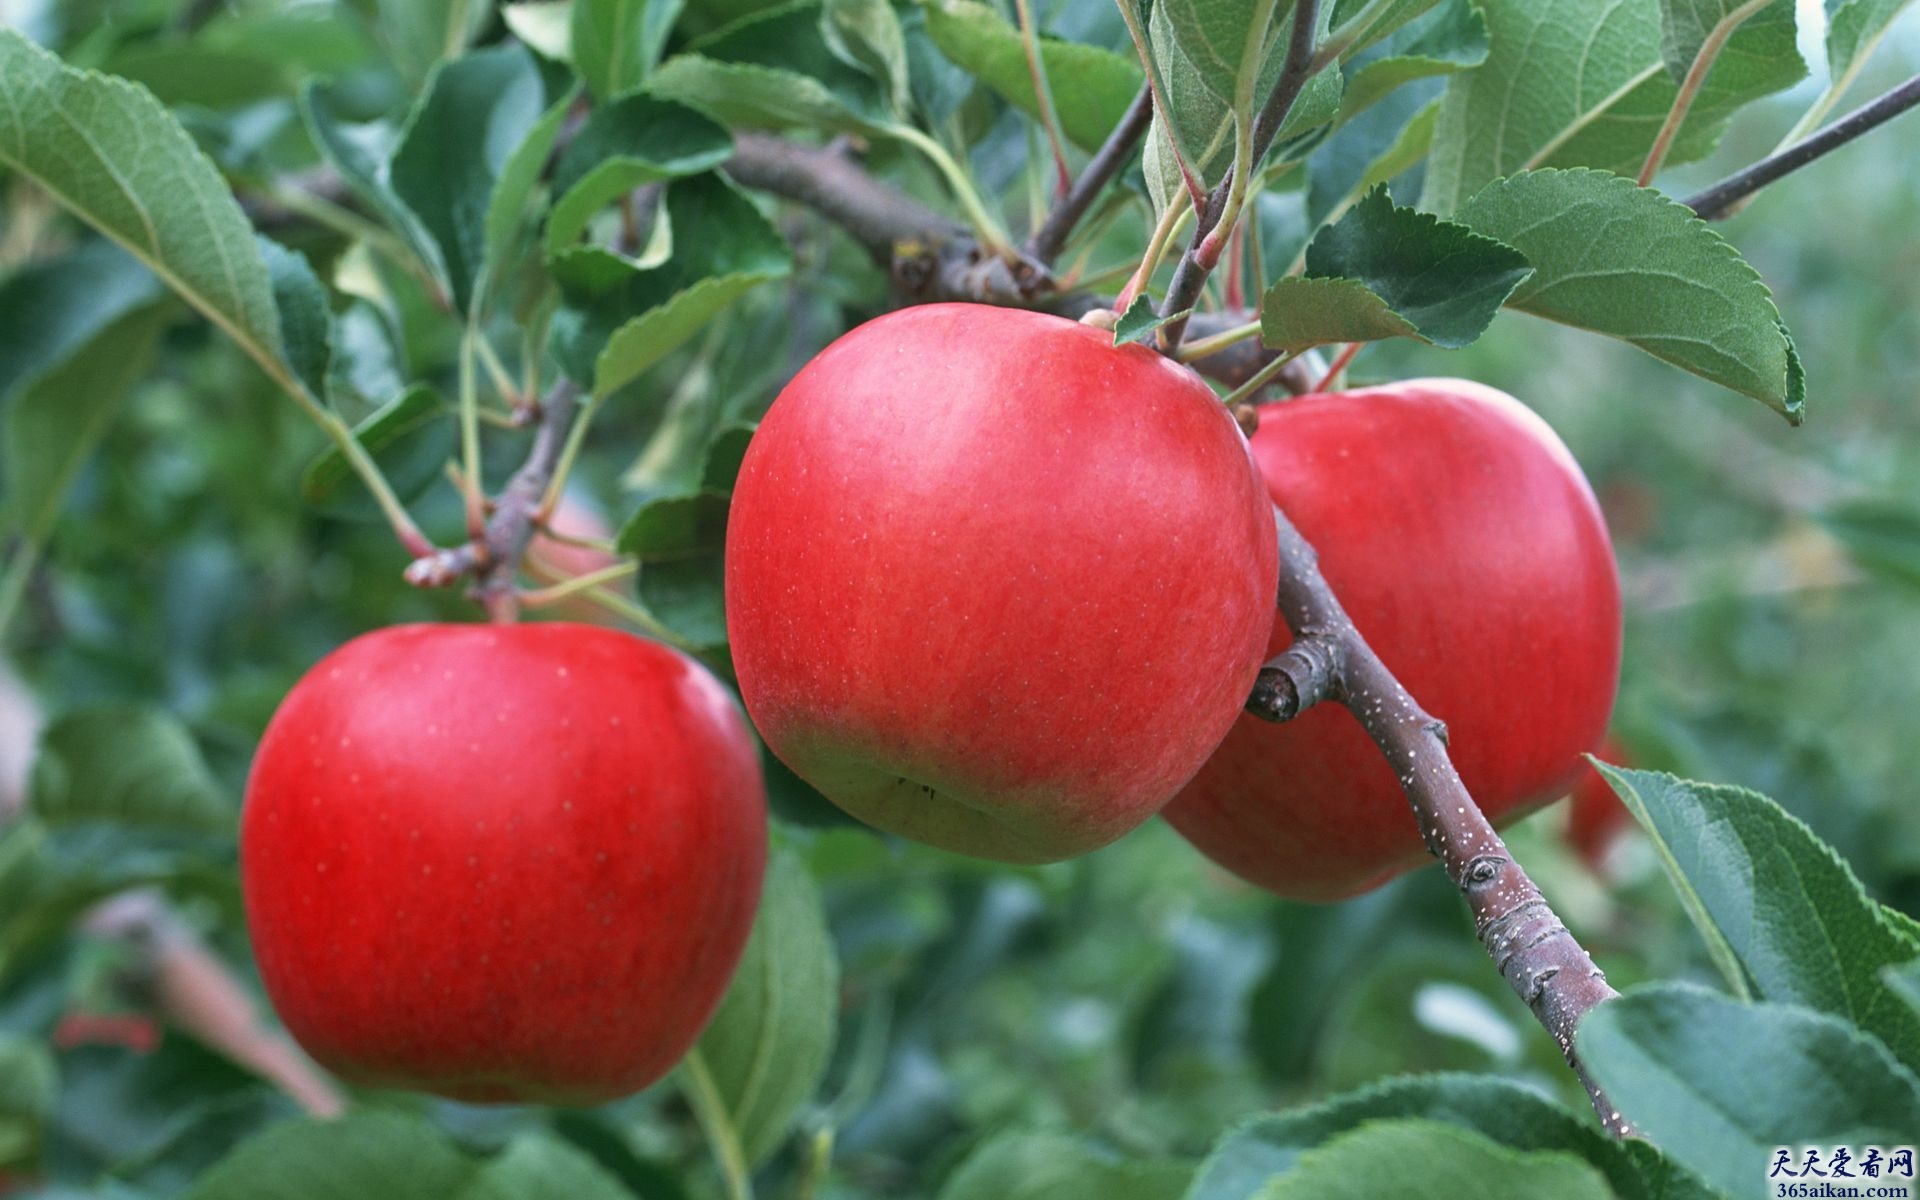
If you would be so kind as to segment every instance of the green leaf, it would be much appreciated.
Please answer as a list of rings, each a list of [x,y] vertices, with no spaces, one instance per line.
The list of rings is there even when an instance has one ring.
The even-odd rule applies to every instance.
[[[641,86],[658,63],[669,34],[685,0],[572,0],[569,41],[574,63],[595,99],[605,101]]]
[[[1738,30],[1751,22],[1772,26],[1777,34],[1783,28],[1787,39],[1787,51],[1805,74],[1792,43],[1795,21],[1794,0],[1770,0],[1759,11],[1740,16],[1751,0],[1660,0],[1663,63],[1675,84],[1683,83],[1708,40],[1717,36],[1725,42],[1719,55],[1752,54],[1753,45],[1739,45],[1737,32],[1730,38],[1725,26]],[[1714,58],[1714,69],[1719,69],[1721,58]]]
[[[676,181],[668,187],[666,206],[676,252],[663,266],[637,271],[616,260],[612,283],[584,271],[570,281],[563,262],[554,268],[568,294],[567,303],[555,320],[555,351],[572,377],[592,380],[594,394],[603,398],[638,377],[702,329],[715,315],[755,285],[785,275],[792,263],[787,243],[751,203],[719,175],[705,174]],[[609,265],[587,258],[586,265]]]
[[[903,25],[889,0],[824,0],[822,30],[827,43],[840,57],[859,67],[884,84],[893,116],[897,120],[904,118],[911,101],[908,55]]]
[[[1595,1008],[1581,1022],[1575,1042],[1583,1063],[1620,1112],[1665,1152],[1729,1195],[1751,1195],[1778,1146],[1893,1146],[1910,1144],[1920,1125],[1920,1082],[1875,1040],[1833,1018],[1787,1005],[1742,1003],[1686,984],[1639,988]]]
[[[1846,550],[1858,564],[1877,575],[1910,588],[1920,588],[1920,515],[1905,505],[1877,500],[1860,500],[1839,505],[1818,515],[1819,522]]]
[[[597,106],[562,157],[554,172],[554,193],[560,197],[549,217],[545,242],[548,255],[558,255],[581,234],[596,211],[642,184],[693,174],[710,169],[732,156],[733,140],[727,130],[693,108],[640,93]]]
[[[332,317],[326,292],[304,256],[262,236],[257,239],[260,256],[268,270],[275,304],[278,310],[281,338],[280,355],[314,398],[324,398],[333,344]]]
[[[437,480],[453,449],[455,434],[449,408],[429,385],[414,384],[356,425],[351,433],[375,461],[403,503],[416,497]],[[338,446],[329,445],[304,471],[301,484],[303,497],[310,503],[325,506],[336,500],[343,486],[358,483],[358,477]],[[360,492],[360,498],[370,504],[371,499]]]
[[[235,807],[214,781],[193,738],[177,720],[161,710],[134,706],[83,710],[56,720],[43,734],[33,769],[30,810],[51,828],[93,821],[108,821],[119,824],[157,826],[219,834],[231,833],[236,814]]]
[[[1178,1200],[1194,1172],[1191,1164],[1171,1161],[1151,1162],[1124,1161],[1100,1152],[1081,1139],[1059,1133],[1015,1131],[1000,1134],[983,1143],[957,1167],[938,1193],[939,1200],[1005,1200],[1010,1197],[1044,1197],[1048,1200]]]
[[[1136,297],[1125,312],[1118,318],[1113,331],[1113,345],[1118,346],[1145,341],[1165,325],[1191,315],[1192,308],[1162,317],[1149,296],[1143,294]]]
[[[1424,1123],[1443,1122],[1505,1148],[1530,1154],[1556,1152],[1590,1162],[1605,1178],[1612,1193],[1626,1200],[1708,1200],[1708,1191],[1684,1175],[1673,1175],[1657,1162],[1640,1163],[1594,1124],[1590,1113],[1575,1114],[1532,1089],[1507,1080],[1482,1075],[1440,1074],[1398,1077],[1311,1107],[1253,1117],[1223,1135],[1204,1164],[1186,1200],[1248,1200],[1271,1178],[1293,1171],[1304,1155],[1342,1135],[1384,1121],[1416,1119]]]
[[[872,134],[882,131],[890,120],[887,93],[880,83],[833,52],[821,31],[821,5],[815,0],[804,0],[732,24],[661,65],[649,88],[656,95],[695,106],[730,127],[779,129],[802,127],[829,131]]]
[[[474,1187],[481,1174],[481,1164],[460,1154],[440,1132],[417,1117],[362,1111],[334,1120],[305,1119],[278,1124],[240,1146],[199,1179],[187,1194],[188,1200],[356,1200],[392,1194],[394,1181],[405,1180],[409,1195],[480,1200],[485,1192]]]
[[[349,123],[338,118],[333,90],[314,83],[301,92],[299,102],[303,120],[313,142],[327,162],[337,170],[350,190],[394,231],[444,289],[449,287],[447,262],[438,244],[417,213],[394,191],[391,179],[391,161],[401,133],[388,122]]]
[[[573,62],[572,38],[574,0],[525,0],[525,2],[503,4],[500,9],[503,20],[513,35],[546,59],[569,64]]]
[[[1102,144],[1121,119],[1145,79],[1136,59],[1094,46],[1041,37],[1040,51],[1064,134],[1077,145],[1090,150]],[[928,33],[943,55],[1035,120],[1040,119],[1041,109],[1018,30],[989,5],[971,0],[930,0],[925,9]]]
[[[411,82],[421,81],[441,60],[459,55],[469,46],[493,8],[482,0],[375,0],[376,29],[396,64]]]
[[[478,51],[436,67],[394,151],[390,171],[392,191],[417,215],[445,262],[452,300],[457,310],[467,311],[486,264],[489,212],[494,190],[549,107],[542,77],[529,51],[515,42],[498,47]]]
[[[163,307],[150,302],[144,307],[124,312],[109,324],[93,329],[91,339],[78,345],[67,342],[65,360],[25,381],[4,412],[5,441],[0,453],[4,468],[6,524],[35,548],[49,536],[74,478],[111,423],[127,390],[145,373],[164,322]]]
[[[1836,81],[1847,79],[1855,74],[1885,35],[1894,20],[1912,0],[1826,0],[1825,8],[1828,18],[1826,45],[1830,76]]]
[[[1880,1038],[1904,1062],[1920,1068],[1920,1016],[1891,991],[1879,971],[1911,957],[1917,948],[1880,918],[1878,909],[1847,865],[1801,822],[1764,797],[1744,789],[1688,782],[1669,775],[1600,765],[1599,770],[1653,838],[1675,886],[1722,969],[1736,988],[1766,1000],[1792,1003],[1842,1017]]]
[[[1343,123],[1397,89],[1416,80],[1448,75],[1477,67],[1485,61],[1490,45],[1486,21],[1472,0],[1445,0],[1363,53],[1352,56],[1346,63],[1346,86],[1340,113]]]
[[[636,581],[636,594],[642,606],[671,633],[680,646],[710,657],[723,650],[728,640],[723,606],[724,556],[719,549],[694,556],[655,562],[643,567]]]
[[[488,202],[484,239],[489,289],[509,268],[509,259],[543,172],[550,158],[562,126],[577,97],[577,91],[570,89],[554,100],[505,162]]]
[[[695,1047],[722,1100],[750,1164],[763,1162],[784,1140],[802,1106],[812,1097],[824,1073],[833,1043],[838,1006],[838,967],[820,896],[802,861],[790,852],[777,852],[769,862],[762,900],[742,961],[719,1008]]]
[[[1394,91],[1343,122],[1313,152],[1308,161],[1305,217],[1317,226],[1355,201],[1372,187],[1387,181],[1413,165],[1428,152],[1442,85],[1439,80],[1424,80]],[[1290,254],[1279,270],[1292,261]]]
[[[463,1189],[455,1200],[634,1200],[634,1194],[585,1153],[557,1137],[530,1133],[515,1137],[503,1153],[480,1169],[473,1186]]]
[[[64,255],[26,264],[0,282],[0,402],[20,386],[96,343],[103,330],[136,309],[148,307],[164,293],[157,278],[135,259],[106,239],[87,239]]]
[[[704,490],[691,495],[664,497],[646,503],[626,523],[619,533],[618,546],[621,554],[634,556],[644,563],[680,558],[717,549],[723,545],[730,497],[725,493]]]
[[[1920,957],[1905,963],[1883,967],[1880,973],[1884,982],[1912,1008],[1920,1014]],[[1920,950],[1920,943],[1914,947]]]
[[[1285,56],[1283,34],[1291,25],[1292,4],[1269,0],[1160,0],[1156,7],[1165,12],[1167,29],[1186,64],[1191,66],[1195,79],[1228,108],[1233,108],[1245,76],[1258,74],[1265,60],[1275,55]],[[1250,86],[1245,90],[1255,108],[1267,94]]]
[[[1302,1154],[1293,1168],[1255,1193],[1259,1200],[1299,1200],[1350,1197],[1354,1200],[1429,1200],[1434,1196],[1470,1195],[1487,1200],[1527,1200],[1548,1195],[1559,1200],[1611,1200],[1614,1195],[1598,1170],[1578,1156],[1557,1151],[1520,1152],[1453,1125],[1425,1120],[1400,1120],[1367,1125]]]
[[[0,161],[40,185],[52,198],[125,248],[244,349],[271,376],[290,383],[293,377],[281,358],[281,332],[268,269],[259,256],[252,228],[219,173],[175,119],[145,89],[98,73],[74,70],[10,29],[0,29]]]
[[[1492,43],[1483,66],[1452,77],[1438,121],[1421,207],[1447,215],[1496,178],[1539,167],[1597,167],[1624,174],[1637,174],[1678,91],[1663,65],[1659,0],[1480,0]],[[1745,104],[1793,85],[1806,71],[1795,50],[1790,4],[1782,11],[1771,8],[1746,23],[1727,45],[1693,104],[1666,158],[1669,166],[1696,160],[1711,151],[1734,111]]]
[[[40,1042],[0,1033],[0,1171],[26,1164],[35,1154],[42,1139],[44,1126],[54,1107],[58,1081],[52,1057]]]
[[[1533,264],[1536,274],[1508,300],[1512,308],[1630,342],[1667,362],[1766,403],[1797,425],[1803,416],[1805,380],[1799,357],[1765,283],[1730,244],[1682,205],[1629,180],[1595,171],[1541,170],[1492,183],[1461,208],[1456,219],[1476,231],[1515,246]]]
[[[1261,310],[1263,340],[1269,347],[1294,351],[1333,341],[1363,341],[1394,336],[1411,337],[1447,348],[1459,348],[1479,337],[1501,305],[1533,271],[1521,252],[1458,224],[1393,204],[1384,187],[1378,187],[1336,223],[1321,230],[1306,249],[1306,277],[1281,279],[1265,294]]]

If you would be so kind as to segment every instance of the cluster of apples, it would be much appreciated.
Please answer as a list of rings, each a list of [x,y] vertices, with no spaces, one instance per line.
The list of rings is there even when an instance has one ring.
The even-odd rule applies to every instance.
[[[1617,572],[1600,512],[1578,466],[1544,422],[1511,398],[1472,383],[1428,380],[1268,406],[1251,441],[1192,371],[1093,328],[1043,314],[932,304],[870,321],[829,346],[782,391],[750,445],[734,495],[726,545],[726,615],[740,695],[767,747],[837,804],[875,827],[962,853],[1011,862],[1052,862],[1104,846],[1157,813],[1227,870],[1283,896],[1326,901],[1366,890],[1421,860],[1421,842],[1394,776],[1347,710],[1327,704],[1278,727],[1241,714],[1258,669],[1290,639],[1276,612],[1275,501],[1319,549],[1323,571],[1373,645],[1422,703],[1449,723],[1456,766],[1491,818],[1509,817],[1560,793],[1603,734],[1617,682],[1620,624]],[[242,832],[243,885],[262,979],[289,1029],[315,1057],[350,1080],[481,1100],[594,1103],[652,1083],[683,1055],[718,1004],[752,924],[766,850],[764,799],[752,736],[725,687],[683,655],[615,630],[555,624],[397,627],[358,638],[312,668],[272,719],[249,782]]]

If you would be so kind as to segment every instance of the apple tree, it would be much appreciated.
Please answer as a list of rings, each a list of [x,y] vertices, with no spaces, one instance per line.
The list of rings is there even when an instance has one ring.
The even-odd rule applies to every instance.
[[[1920,102],[1904,0],[517,0],[18,0],[0,9],[0,1099],[0,1196],[159,1198],[410,1196],[1245,1200],[1326,1194],[1707,1197],[1911,1181],[1920,1118],[1920,745],[1905,728],[1920,674],[1917,193],[1900,129],[1860,140]]]

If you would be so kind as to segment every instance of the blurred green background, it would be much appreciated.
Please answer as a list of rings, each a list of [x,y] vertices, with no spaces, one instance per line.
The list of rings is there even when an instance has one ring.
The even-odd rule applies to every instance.
[[[1618,344],[1507,313],[1471,350],[1449,353],[1397,342],[1368,347],[1350,372],[1356,383],[1427,374],[1467,375],[1516,394],[1553,423],[1589,473],[1613,527],[1627,592],[1627,640],[1617,736],[1637,764],[1766,791],[1841,851],[1877,897],[1920,916],[1920,412],[1920,117],[1910,117],[1774,186],[1723,229],[1771,283],[1808,366],[1808,418],[1804,428]],[[1467,1068],[1509,1075],[1585,1107],[1555,1050],[1484,959],[1458,898],[1431,868],[1339,907],[1286,905],[1226,879],[1158,821],[1085,860],[1029,871],[976,864],[840,827],[797,782],[776,773],[776,809],[824,888],[843,965],[840,1041],[815,1123],[837,1129],[834,1196],[920,1195],[986,1134],[1013,1122],[1077,1130],[1135,1156],[1197,1155],[1234,1118],[1412,1070]],[[275,703],[312,660],[358,631],[399,621],[473,616],[459,597],[409,590],[384,528],[303,503],[297,483],[321,436],[204,325],[182,320],[85,473],[8,647],[16,671],[49,714],[106,702],[162,703],[190,725],[237,801],[249,755]],[[323,4],[237,7],[199,49],[228,57],[199,64],[162,35],[182,6],[167,0],[49,5],[0,0],[0,19],[37,30],[72,60],[140,76],[178,105],[231,174],[256,179],[312,161],[287,104],[288,80],[319,72],[344,76],[367,113],[394,104],[406,82],[382,67],[364,17]],[[581,494],[616,519],[635,504],[623,480],[674,407],[675,389],[720,388],[732,410],[754,412],[814,347],[883,303],[883,280],[838,233],[804,224],[796,279],[743,302],[706,342],[652,373],[598,424],[578,479]],[[177,1032],[152,1056],[97,1045],[64,1051],[54,1160],[77,1174],[110,1167],[154,1195],[178,1191],[197,1168],[287,1104]],[[1518,855],[1619,987],[1647,978],[1709,977],[1703,950],[1646,847],[1629,841],[1596,874],[1565,846],[1559,805],[1512,831]],[[698,1135],[670,1088],[608,1110],[557,1118],[560,1131],[664,1197],[681,1193],[672,1164],[700,1159]],[[0,992],[0,1032],[44,1029],[51,1014],[112,992],[111,952],[73,936]],[[1817,77],[1740,117],[1715,160],[1672,173],[1679,193],[1764,155],[1819,90]],[[74,230],[16,183],[0,180],[0,272],[71,238]],[[247,961],[235,889],[216,881],[192,890],[185,915],[237,964]],[[1920,70],[1920,27],[1900,25],[1853,92],[1856,102]],[[483,1145],[549,1113],[432,1106],[449,1127]],[[1106,0],[1064,0],[1052,27],[1111,38]],[[447,361],[443,331],[420,319],[400,353],[416,373]],[[452,492],[441,487],[422,510],[443,538],[460,526]],[[978,165],[1025,161],[1023,134],[985,142]],[[492,436],[490,474],[499,479],[525,451],[515,436]],[[330,243],[287,236],[323,262]],[[269,63],[250,77],[233,58]]]

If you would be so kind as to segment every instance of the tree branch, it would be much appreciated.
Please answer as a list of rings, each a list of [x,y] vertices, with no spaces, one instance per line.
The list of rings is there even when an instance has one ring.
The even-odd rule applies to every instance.
[[[1032,234],[1025,246],[1026,253],[1038,262],[1051,267],[1072,232],[1107,185],[1127,163],[1150,125],[1153,114],[1151,92],[1144,85],[1120,121],[1060,201]]]
[[[1178,263],[1159,312],[1163,315],[1193,310],[1218,259],[1222,240],[1212,236],[1224,217],[1231,223],[1239,214],[1226,212],[1234,183],[1234,170],[1256,173],[1312,72],[1319,0],[1296,0],[1287,54],[1273,89],[1255,117],[1248,161],[1236,164],[1207,197],[1207,202],[1198,214],[1189,246]],[[1160,329],[1159,344],[1162,353],[1172,355],[1178,348],[1190,322],[1185,318],[1172,320]]]
[[[1737,202],[1910,109],[1920,104],[1920,76],[1915,77],[1808,137],[1684,201],[1702,219],[1713,221],[1729,215]]]
[[[541,400],[540,419],[528,456],[496,498],[482,539],[416,559],[406,570],[407,581],[421,587],[448,586],[466,577],[475,579],[474,595],[484,603],[495,622],[512,621],[519,611],[515,581],[527,547],[545,513],[539,511],[580,406],[581,388],[563,376]]]
[[[1598,967],[1562,923],[1471,798],[1448,756],[1445,726],[1423,710],[1366,642],[1319,570],[1316,553],[1277,505],[1275,511],[1280,563],[1279,612],[1297,639],[1287,651],[1263,669],[1247,709],[1268,720],[1288,720],[1322,699],[1337,700],[1353,714],[1391,765],[1414,811],[1423,839],[1470,906],[1479,940],[1507,982],[1555,1040],[1589,1094],[1606,1130],[1621,1138],[1633,1132],[1584,1069],[1572,1040],[1579,1018],[1616,994]]]

